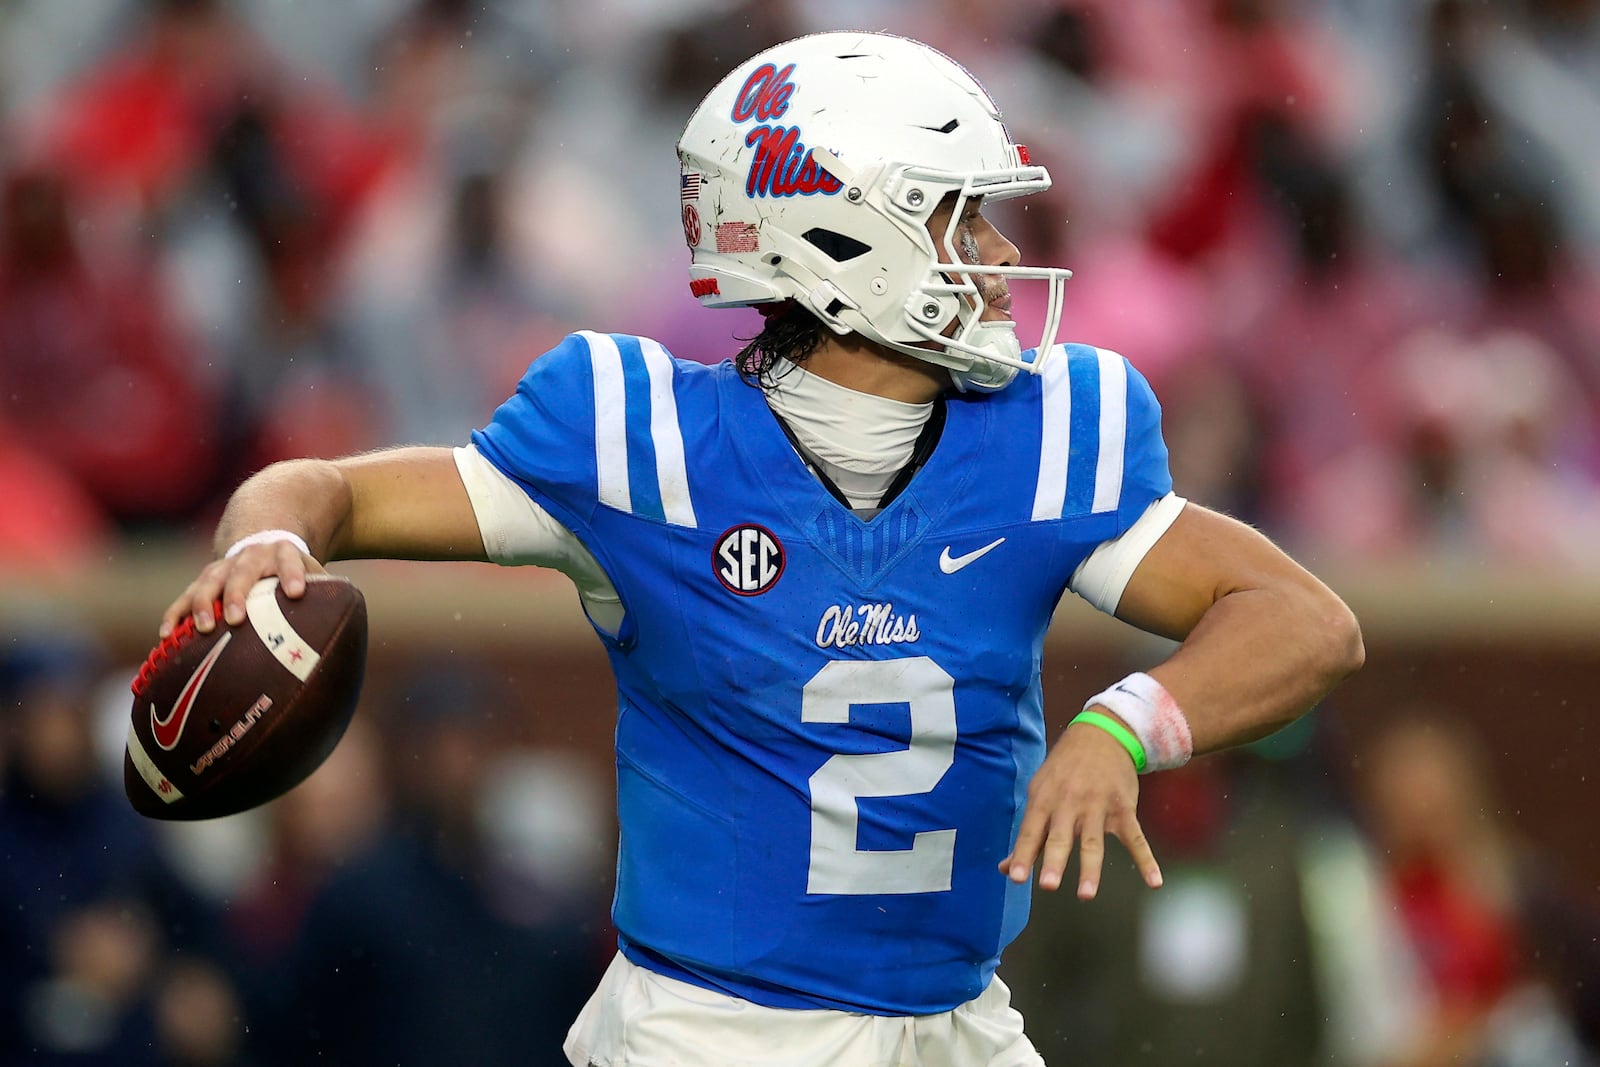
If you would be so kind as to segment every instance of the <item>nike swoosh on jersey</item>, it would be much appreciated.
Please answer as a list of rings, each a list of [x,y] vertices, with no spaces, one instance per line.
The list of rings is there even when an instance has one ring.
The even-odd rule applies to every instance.
[[[191,675],[165,718],[157,716],[155,705],[151,705],[150,713],[153,738],[161,749],[170,751],[178,743],[195,699],[222,652],[233,636],[231,631],[224,633]]]
[[[949,545],[944,548],[939,559],[939,569],[946,574],[952,574],[974,562],[1004,542],[1007,538],[1001,537],[989,544],[973,551],[957,557],[951,557]]]

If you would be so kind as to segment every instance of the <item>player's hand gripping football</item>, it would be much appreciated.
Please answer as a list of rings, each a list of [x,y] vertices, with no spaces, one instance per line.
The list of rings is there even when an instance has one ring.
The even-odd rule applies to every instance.
[[[215,627],[214,606],[220,600],[224,620],[230,626],[243,622],[246,616],[245,601],[248,593],[261,578],[277,576],[284,594],[291,599],[300,597],[305,591],[307,574],[327,573],[317,560],[303,553],[291,541],[281,540],[267,543],[248,545],[229,558],[219,559],[209,563],[163,613],[159,632],[163,638],[170,634],[185,616],[193,614],[197,631],[208,633]]]
[[[998,868],[1016,883],[1026,883],[1036,862],[1040,864],[1039,885],[1048,891],[1059,888],[1075,842],[1078,848],[1080,873],[1077,895],[1086,900],[1095,897],[1100,883],[1107,833],[1117,837],[1128,850],[1147,885],[1156,889],[1163,883],[1160,869],[1137,819],[1138,778],[1127,752],[1109,734],[1090,724],[1069,725],[1031,781],[1024,816],[1015,846]]]

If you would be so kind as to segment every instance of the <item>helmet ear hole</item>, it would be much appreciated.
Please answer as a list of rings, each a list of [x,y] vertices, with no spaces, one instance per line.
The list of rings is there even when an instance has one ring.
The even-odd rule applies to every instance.
[[[823,228],[813,228],[800,235],[806,240],[834,261],[841,263],[854,259],[871,251],[871,246],[853,237]]]

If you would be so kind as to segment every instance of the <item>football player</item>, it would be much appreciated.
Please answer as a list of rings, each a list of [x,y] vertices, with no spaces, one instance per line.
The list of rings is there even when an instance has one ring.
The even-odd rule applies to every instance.
[[[460,448],[407,447],[339,460],[278,463],[247,480],[232,499],[215,536],[220,555],[165,612],[164,631],[190,611],[206,631],[216,598],[233,624],[254,581],[276,573],[291,597],[328,560],[357,557],[473,559],[554,567],[570,575],[616,675],[619,859],[614,914],[620,953],[566,1043],[573,1064],[1019,1065],[1040,1063],[995,968],[1027,919],[1033,869],[1043,890],[1058,889],[1076,847],[1079,898],[1096,895],[1107,833],[1120,839],[1151,888],[1162,878],[1136,817],[1137,777],[1268,733],[1302,713],[1364,657],[1358,626],[1340,599],[1252,529],[1173,495],[1155,397],[1122,355],[1054,339],[1064,269],[1028,267],[984,212],[992,201],[1045,191],[1050,179],[1010,137],[989,94],[957,62],[911,39],[855,32],[806,36],[756,55],[726,77],[691,116],[680,140],[680,197],[693,293],[708,307],[761,307],[767,327],[741,354],[715,367],[676,359],[652,339],[582,331],[533,361],[515,394]],[[1068,589],[1138,627],[1182,641],[1172,657],[1101,691],[1053,744],[1045,735],[1039,664],[1052,613]],[[1045,323],[1025,348],[1011,319],[1009,285],[1030,278],[1047,288]]]

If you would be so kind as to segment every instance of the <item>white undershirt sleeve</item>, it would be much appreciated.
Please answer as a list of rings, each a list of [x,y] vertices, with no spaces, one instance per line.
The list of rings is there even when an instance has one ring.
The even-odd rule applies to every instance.
[[[1172,492],[1152,503],[1134,524],[1116,538],[1102,543],[1080,564],[1069,582],[1069,587],[1102,612],[1114,614],[1129,580],[1146,555],[1177,518],[1187,501]]]
[[[592,620],[609,633],[617,632],[624,614],[617,592],[602,567],[581,541],[472,445],[454,448],[455,462],[477,518],[486,553],[491,561],[504,565],[535,565],[559,570],[573,581]]]

